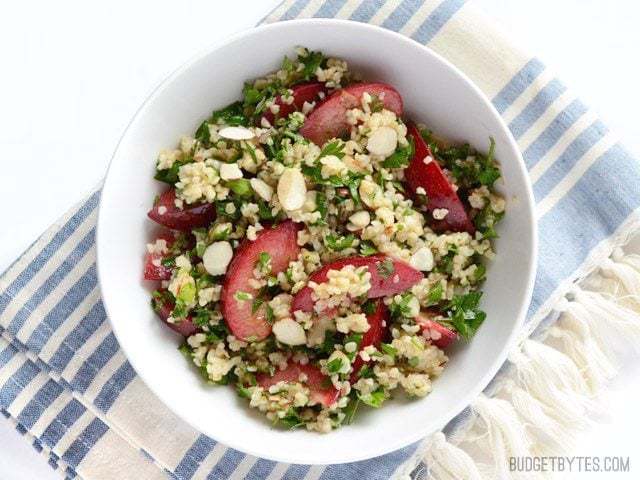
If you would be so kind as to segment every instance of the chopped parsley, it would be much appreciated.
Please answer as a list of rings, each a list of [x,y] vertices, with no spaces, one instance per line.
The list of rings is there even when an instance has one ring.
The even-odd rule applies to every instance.
[[[407,318],[411,318],[412,311],[411,304],[415,297],[411,292],[407,292],[400,295],[401,299],[397,303],[395,300],[389,305],[389,309],[391,314],[394,318],[402,317]]]
[[[253,297],[250,293],[242,291],[238,291],[234,294],[234,298],[238,301],[246,301],[251,300],[254,298]]]
[[[393,261],[389,258],[387,258],[382,261],[376,263],[377,272],[382,278],[386,279],[390,277],[395,271],[395,267]]]
[[[317,159],[327,156],[335,156],[341,160],[345,155],[344,148],[344,143],[340,140],[336,140],[326,144],[322,149]]]
[[[253,192],[250,182],[248,179],[241,178],[227,181],[226,186],[230,188],[234,193],[240,197],[247,198],[252,196]]]
[[[258,264],[260,271],[264,273],[268,273],[271,269],[270,263],[271,261],[271,255],[267,252],[260,252],[258,260]]]
[[[385,400],[386,396],[383,388],[379,386],[379,388],[369,394],[363,395],[358,394],[358,398],[364,403],[374,408],[379,408]]]
[[[455,295],[446,308],[448,316],[447,320],[458,332],[462,337],[468,340],[473,336],[486,317],[486,313],[478,308],[482,292],[471,292],[464,295]]]
[[[413,139],[410,140],[407,146],[396,150],[393,154],[385,159],[380,165],[384,168],[403,168],[408,166],[414,154],[414,146]]]
[[[436,284],[437,285],[432,286],[427,295],[427,299],[430,306],[438,303],[442,298],[444,291],[441,281]]]
[[[326,368],[327,370],[331,375],[339,373],[340,371],[343,367],[343,359],[339,357],[337,357],[332,360],[328,362],[327,361]]]
[[[380,347],[383,353],[388,355],[392,357],[394,359],[398,352],[398,350],[390,344],[386,343],[382,343],[381,342]]]
[[[210,145],[210,137],[209,124],[215,124],[231,126],[249,126],[249,119],[244,115],[242,102],[235,102],[222,109],[213,112],[209,119],[203,122],[196,131],[195,136],[196,139],[206,146]]]
[[[377,302],[373,300],[368,300],[362,304],[362,310],[365,314],[370,315],[374,314],[377,308]]]
[[[339,251],[343,250],[352,246],[355,240],[355,236],[352,234],[347,235],[342,237],[331,234],[324,237],[324,242],[327,247],[328,248],[333,251]]]
[[[469,144],[454,146],[438,150],[437,157],[451,173],[455,179],[458,186],[464,189],[470,189],[482,186],[492,187],[495,182],[501,175],[494,158],[495,146],[494,138],[490,138],[490,145],[489,152],[485,155],[474,151]]]
[[[372,243],[368,241],[361,241],[360,248],[360,254],[364,256],[370,256],[375,254],[379,251],[374,247]]]
[[[344,422],[347,425],[351,424],[353,421],[359,405],[361,401],[357,398],[351,398],[349,402],[343,411],[345,415]]]
[[[176,160],[171,167],[167,169],[157,170],[154,179],[168,184],[173,185],[178,181],[179,177],[178,178],[179,169],[183,164],[189,163],[189,160]]]
[[[480,210],[473,220],[477,230],[481,232],[484,239],[491,239],[499,237],[495,228],[495,227],[500,220],[504,217],[504,212],[497,213],[492,210],[489,203],[481,210]]]
[[[285,416],[281,418],[277,418],[275,422],[277,424],[281,424],[290,429],[293,429],[303,425],[304,423],[303,421],[294,408],[290,408],[287,412]]]

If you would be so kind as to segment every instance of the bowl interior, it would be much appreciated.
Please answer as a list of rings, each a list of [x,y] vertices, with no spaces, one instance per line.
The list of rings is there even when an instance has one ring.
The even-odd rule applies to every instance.
[[[139,375],[164,403],[199,430],[225,444],[260,457],[295,463],[338,463],[370,458],[402,447],[443,426],[483,389],[505,358],[507,347],[521,322],[530,297],[534,266],[535,230],[531,193],[521,157],[511,136],[490,103],[456,69],[429,50],[397,34],[366,25],[342,21],[314,20],[279,23],[244,33],[202,55],[177,71],[152,94],[129,126],[113,158],[102,195],[98,231],[99,276],[106,308],[119,342]],[[181,134],[192,133],[210,112],[240,98],[243,81],[276,69],[285,55],[298,44],[344,58],[367,79],[391,82],[403,95],[407,117],[424,123],[447,139],[469,142],[482,150],[487,148],[490,135],[496,140],[496,157],[501,161],[504,183],[501,187],[508,200],[508,213],[500,228],[496,259],[489,265],[483,305],[488,318],[471,343],[458,346],[450,352],[450,363],[426,399],[411,402],[393,401],[380,410],[363,413],[354,424],[326,435],[274,429],[250,412],[231,389],[206,386],[177,350],[180,339],[161,324],[149,307],[149,293],[153,286],[140,279],[145,245],[151,238],[155,228],[145,215],[161,185],[152,179],[158,150],[173,146]]]

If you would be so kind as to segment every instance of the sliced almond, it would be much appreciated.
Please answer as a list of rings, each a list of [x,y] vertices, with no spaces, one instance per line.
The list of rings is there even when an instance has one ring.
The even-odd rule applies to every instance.
[[[383,126],[373,131],[367,142],[367,150],[371,153],[386,157],[392,154],[396,150],[398,140],[396,131],[390,127]]]
[[[233,251],[229,242],[225,241],[219,241],[221,242],[216,242],[208,246],[204,252],[202,259],[205,270],[210,274],[214,276],[224,274],[233,256]]]
[[[273,332],[277,340],[287,345],[302,345],[306,343],[306,335],[302,326],[291,318],[285,318],[274,323],[272,329]]]
[[[244,127],[238,126],[234,126],[230,127],[225,127],[218,131],[218,135],[224,138],[232,140],[248,140],[254,138],[254,133],[250,130]]]
[[[306,196],[306,186],[304,177],[300,170],[296,168],[286,168],[278,181],[277,190],[278,197],[283,208],[289,211],[301,208],[304,204]]]
[[[433,254],[430,248],[426,247],[421,247],[413,253],[409,261],[410,265],[418,270],[423,271],[431,271],[434,265],[434,261]]]
[[[258,196],[259,196],[264,200],[268,202],[271,200],[273,193],[273,188],[261,179],[257,178],[252,178],[250,181],[251,186]]]
[[[224,180],[230,180],[239,179],[243,177],[243,173],[237,163],[222,163],[220,166],[220,178]]]

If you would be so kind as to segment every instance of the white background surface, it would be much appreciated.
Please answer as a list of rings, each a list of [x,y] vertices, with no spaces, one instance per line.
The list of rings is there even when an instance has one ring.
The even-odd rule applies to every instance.
[[[0,212],[3,220],[0,229],[0,271],[4,270],[44,229],[101,179],[117,140],[138,106],[163,77],[199,50],[233,32],[253,26],[278,0],[212,0],[175,2],[110,0],[106,2],[53,2],[33,1],[1,3],[0,9],[0,168]],[[640,32],[637,26],[640,3],[634,0],[563,0],[531,0],[527,1],[475,0],[495,20],[497,24],[560,73],[561,78],[602,115],[606,123],[621,134],[627,145],[640,157],[640,125],[635,116],[640,107],[640,65],[637,60]],[[613,384],[608,399],[609,421],[582,435],[578,455],[631,455],[631,474],[580,474],[570,478],[637,478],[640,474],[640,450],[638,446],[640,387],[640,368],[629,366]],[[23,439],[0,418],[0,480],[59,478]]]

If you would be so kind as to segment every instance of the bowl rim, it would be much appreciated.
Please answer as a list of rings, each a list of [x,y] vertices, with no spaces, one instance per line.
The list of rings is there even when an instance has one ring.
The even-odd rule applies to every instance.
[[[353,449],[351,455],[341,457],[334,461],[309,461],[305,458],[304,464],[318,465],[342,464],[370,459],[390,453],[421,440],[442,428],[464,410],[489,384],[504,363],[522,330],[532,296],[537,267],[538,245],[538,228],[532,184],[519,147],[507,125],[489,99],[471,79],[451,62],[430,48],[402,34],[379,26],[346,19],[322,18],[307,18],[275,22],[246,29],[225,37],[202,48],[161,80],[151,91],[135,112],[126,126],[116,145],[105,174],[98,210],[96,229],[96,262],[98,283],[102,295],[106,282],[102,274],[101,263],[102,227],[104,192],[110,189],[110,173],[133,124],[141,118],[147,108],[175,79],[214,51],[254,34],[282,28],[292,24],[331,26],[338,25],[342,27],[374,31],[379,35],[386,36],[412,47],[418,47],[461,79],[489,109],[490,114],[503,130],[525,181],[525,192],[519,192],[519,197],[524,201],[530,220],[529,227],[532,233],[531,241],[531,253],[525,265],[528,272],[523,300],[517,312],[517,319],[501,351],[494,358],[484,375],[476,380],[473,388],[452,403],[448,416],[435,423],[434,431],[417,431],[400,439],[391,439],[380,448],[375,455],[358,453],[359,449]],[[109,301],[103,296],[103,303],[110,325],[123,352],[140,379],[167,408],[196,430],[212,437],[226,446],[244,453],[278,462],[299,463],[294,454],[269,455],[247,448],[243,445],[224,436],[201,431],[197,425],[172,406],[151,383],[147,382],[145,372],[139,368],[134,356],[128,356],[126,336],[111,319]]]

